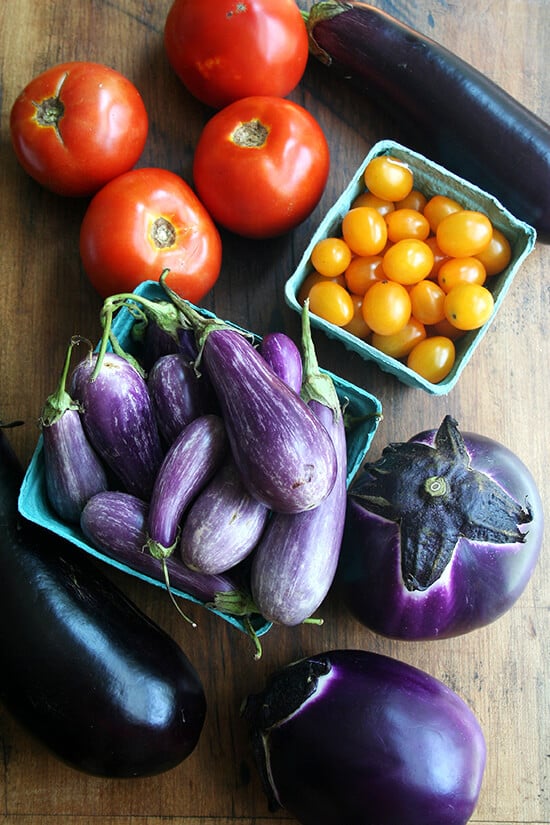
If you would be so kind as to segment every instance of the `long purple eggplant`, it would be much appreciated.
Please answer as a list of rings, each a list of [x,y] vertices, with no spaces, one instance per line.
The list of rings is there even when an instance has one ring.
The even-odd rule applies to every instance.
[[[115,353],[106,352],[101,359],[99,371],[94,377],[99,355],[91,355],[83,359],[75,368],[72,375],[71,394],[81,405],[84,429],[90,441],[100,456],[121,482],[126,491],[145,499],[151,495],[157,473],[163,459],[163,451],[151,401],[145,380],[140,374],[126,359]]]
[[[208,482],[223,461],[227,447],[227,440],[223,420],[218,415],[210,414],[195,419],[186,426],[169,449],[157,475],[151,497],[150,506],[147,522],[147,546],[151,554],[156,558],[165,559],[171,555],[178,541],[180,525],[184,512],[198,493]]]
[[[215,404],[212,389],[207,379],[203,376],[199,376],[185,355],[175,353],[161,356],[151,367],[147,380],[160,432],[167,445],[173,443],[184,427],[196,418],[214,410]]]
[[[107,475],[104,467],[85,434],[78,406],[66,390],[66,385],[73,349],[80,339],[73,338],[69,345],[59,383],[57,389],[47,399],[40,416],[40,424],[43,438],[44,470],[47,496],[52,507],[60,518],[71,523],[78,523],[83,508],[88,499],[95,494],[107,489],[108,485]]]
[[[329,495],[336,479],[337,465],[334,446],[326,429],[304,402],[271,368],[244,334],[215,319],[206,319],[161,282],[180,310],[180,314],[195,329],[201,361],[205,366],[219,401],[234,459],[249,493],[275,512],[299,512],[314,508]]]
[[[278,513],[273,515],[254,554],[251,575],[251,592],[253,601],[260,613],[270,621],[286,625],[297,625],[310,617],[324,600],[334,579],[338,563],[345,520],[347,459],[344,421],[338,397],[332,379],[319,369],[310,332],[308,308],[306,303],[302,311],[304,364],[304,380],[302,392],[310,408],[327,429],[334,443],[338,465],[336,481],[328,497],[315,509],[301,513],[288,514]]]
[[[344,2],[332,1],[314,3],[307,16],[311,53],[335,72],[416,130],[413,147],[496,196],[512,213],[536,227],[541,241],[550,242],[550,126],[476,69],[439,44],[372,5],[354,0]]]
[[[303,367],[301,354],[298,347],[291,338],[284,333],[275,331],[265,334],[259,346],[259,352],[279,377],[299,394],[302,385]]]
[[[246,489],[233,459],[230,455],[192,504],[182,526],[180,544],[180,554],[185,564],[192,569],[212,574],[222,573],[229,570],[248,556],[257,544],[264,529],[270,512],[267,507],[251,496]]]

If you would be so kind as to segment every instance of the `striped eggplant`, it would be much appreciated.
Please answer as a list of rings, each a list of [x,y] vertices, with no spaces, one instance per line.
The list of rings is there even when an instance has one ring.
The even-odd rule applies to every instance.
[[[163,459],[163,451],[151,401],[146,382],[134,366],[118,354],[106,352],[99,363],[97,371],[98,355],[90,355],[78,363],[73,372],[71,383],[71,395],[81,404],[83,424],[86,434],[99,455],[117,477],[126,491],[145,499],[151,495],[157,473]]]
[[[301,513],[277,513],[273,515],[254,554],[251,573],[251,592],[253,601],[260,613],[271,622],[292,626],[303,622],[311,616],[327,595],[336,573],[345,522],[347,459],[345,426],[340,404],[332,379],[319,370],[310,331],[307,302],[302,311],[304,367],[303,397],[307,399],[308,406],[329,432],[335,447],[338,469],[335,483],[328,497],[317,508]]]
[[[302,399],[276,374],[258,352],[246,335],[217,319],[208,319],[201,315],[187,302],[169,291],[182,316],[195,329],[201,362],[205,366],[219,401],[234,459],[249,492],[268,507],[276,512],[298,512],[314,508],[328,496],[335,482],[337,467],[334,445],[326,429]]]
[[[225,572],[233,567],[249,555],[257,544],[264,529],[270,512],[267,507],[251,496],[245,488],[233,458],[229,456],[218,471],[192,504],[182,526],[180,544],[180,553],[184,563],[193,570],[214,574]]]
[[[71,523],[78,523],[83,508],[87,500],[96,493],[107,489],[108,481],[104,466],[85,434],[78,406],[66,390],[66,384],[73,348],[79,342],[76,338],[71,340],[67,351],[61,376],[57,389],[46,400],[39,419],[42,433],[44,461],[44,474],[48,499],[56,514],[65,521]]]
[[[270,365],[276,374],[299,394],[302,384],[303,366],[300,350],[291,338],[282,332],[270,332],[263,337],[259,346],[259,351],[262,356]]]
[[[169,449],[159,470],[153,488],[147,522],[147,547],[153,557],[163,559],[169,557],[175,548],[179,537],[180,524],[185,511],[198,493],[205,486],[221,464],[225,456],[227,448],[227,440],[223,420],[218,415],[208,414],[195,419],[186,426]]]

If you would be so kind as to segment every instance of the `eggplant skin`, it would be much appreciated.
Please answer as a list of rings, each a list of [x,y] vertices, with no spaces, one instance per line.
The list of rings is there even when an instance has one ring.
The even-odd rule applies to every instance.
[[[303,825],[466,825],[477,804],[485,767],[486,747],[483,732],[473,712],[455,692],[425,672],[393,658],[361,650],[334,650],[299,661],[274,674],[264,690],[247,698],[242,712],[250,727],[254,752],[271,806],[282,806]]]
[[[17,497],[23,474],[4,436],[0,432],[0,616],[2,631],[0,638],[0,698],[12,715],[58,758],[81,772],[104,777],[133,777],[153,775],[174,768],[191,754],[200,738],[206,712],[205,694],[197,673],[177,643],[143,613],[88,559],[58,537],[21,519],[17,512]]]

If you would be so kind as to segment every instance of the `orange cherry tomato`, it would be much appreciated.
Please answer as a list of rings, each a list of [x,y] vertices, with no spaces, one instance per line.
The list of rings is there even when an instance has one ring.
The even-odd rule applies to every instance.
[[[312,251],[311,262],[317,272],[326,277],[334,277],[343,274],[350,263],[352,256],[351,250],[343,239],[335,237],[328,237],[317,242]]]
[[[470,283],[462,283],[454,287],[445,297],[445,316],[451,324],[462,330],[472,330],[477,329],[487,322],[493,313],[494,301],[492,293],[482,285]]]
[[[445,255],[439,248],[435,235],[431,235],[424,241],[430,248],[434,257],[434,263],[428,277],[435,280],[437,276],[440,267],[444,261],[448,260],[449,256]]]
[[[414,346],[426,337],[426,330],[423,324],[412,316],[402,329],[395,333],[390,335],[381,335],[373,333],[370,343],[375,347],[389,356],[398,359],[403,358],[408,355]]]
[[[435,233],[442,219],[455,212],[462,211],[463,207],[458,202],[451,198],[443,195],[435,195],[429,199],[424,208],[423,213],[428,220],[432,231]]]
[[[342,327],[351,322],[354,314],[354,305],[351,296],[343,286],[325,279],[313,285],[309,292],[309,308],[312,313],[337,326]]]
[[[409,294],[402,284],[387,279],[373,284],[366,293],[363,299],[362,309],[364,320],[372,331],[381,335],[390,335],[396,333],[406,325],[411,315],[411,302]]]
[[[445,318],[444,304],[445,298],[445,293],[439,285],[428,279],[424,279],[413,286],[409,293],[411,301],[412,313],[417,320],[426,325],[432,325],[439,322]]]
[[[342,328],[357,337],[363,340],[367,340],[372,332],[363,318],[362,309],[363,296],[352,293],[351,298],[353,303],[354,311],[353,317],[349,323],[345,324]]]
[[[427,198],[420,190],[412,189],[410,193],[404,198],[398,201],[394,205],[396,209],[405,208],[412,209],[421,212],[423,212],[427,202]]]
[[[481,261],[485,268],[487,276],[492,276],[500,273],[507,267],[511,259],[512,252],[510,243],[504,234],[494,226],[493,228],[493,234],[489,245],[481,252],[476,257]]]
[[[439,335],[447,337],[454,341],[458,340],[466,334],[466,331],[460,330],[452,325],[446,318],[444,318],[432,326],[427,331],[429,335]]]
[[[453,368],[456,356],[455,346],[452,340],[443,336],[432,336],[420,341],[410,352],[407,358],[407,366],[428,381],[432,383],[438,383],[446,377]]]
[[[371,159],[364,172],[364,181],[368,190],[380,198],[390,201],[399,201],[408,196],[413,187],[413,173],[406,163],[397,158],[387,155],[382,155]]]
[[[350,263],[344,274],[345,282],[348,289],[351,293],[363,296],[373,283],[377,281],[384,280],[385,276],[382,264],[382,256],[378,255],[374,256],[356,256]]]
[[[370,192],[363,192],[355,198],[350,208],[355,208],[361,206],[366,206],[374,208],[383,215],[386,215],[395,209],[393,202],[379,198]]]
[[[312,287],[316,283],[329,280],[331,282],[333,282],[345,287],[345,280],[343,275],[328,279],[316,271],[312,271],[304,280],[298,291],[297,298],[300,305],[302,305],[307,298]]]
[[[375,209],[371,207],[357,207],[348,211],[345,215],[342,222],[342,232],[344,239],[354,254],[363,256],[376,255],[384,249],[387,239],[387,227],[384,217]]]
[[[387,250],[383,257],[383,269],[388,278],[401,284],[410,285],[418,282],[426,277],[430,272],[434,263],[433,253],[428,245],[423,241],[412,238],[398,241]]]
[[[483,285],[486,279],[486,273],[485,268],[481,261],[475,257],[466,257],[462,258],[450,258],[441,264],[437,277],[437,282],[446,293],[459,283],[475,283]]]
[[[394,209],[394,210],[386,215],[386,221],[388,229],[388,239],[394,242],[404,239],[412,238],[416,238],[420,240],[425,240],[430,233],[430,227],[428,221],[421,212],[413,209],[405,208]]]
[[[450,214],[439,223],[436,232],[437,243],[444,254],[455,257],[465,257],[477,255],[489,245],[493,232],[492,224],[487,216],[480,212],[473,210],[463,210]]]

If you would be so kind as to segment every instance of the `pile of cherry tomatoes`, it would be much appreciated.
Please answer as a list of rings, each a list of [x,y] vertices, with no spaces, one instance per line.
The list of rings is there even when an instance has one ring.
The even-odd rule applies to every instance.
[[[313,270],[303,283],[298,296],[300,303],[309,297],[310,311],[367,342],[387,355],[405,361],[410,368],[431,382],[438,383],[448,375],[455,362],[455,341],[467,331],[478,329],[490,319],[494,309],[494,298],[486,280],[506,269],[511,257],[510,243],[482,212],[465,208],[453,198],[440,194],[429,197],[414,187],[414,174],[406,163],[390,155],[381,155],[371,159],[364,172],[365,191],[356,198],[342,220],[340,236],[321,239],[313,248],[311,259]]]

